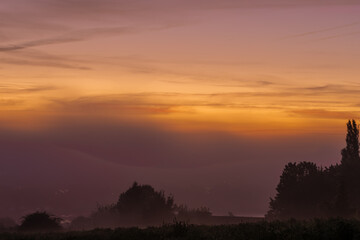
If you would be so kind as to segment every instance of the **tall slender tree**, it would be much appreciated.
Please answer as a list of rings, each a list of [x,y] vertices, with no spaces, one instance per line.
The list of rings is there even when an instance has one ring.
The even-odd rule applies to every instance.
[[[288,218],[295,217],[299,218],[326,217],[334,216],[347,217],[360,216],[360,166],[359,143],[359,126],[355,120],[348,120],[347,125],[346,146],[341,152],[342,157],[340,165],[336,164],[324,169],[318,167],[312,162],[288,163],[285,167],[281,176],[280,181],[276,189],[277,191],[276,197],[270,200],[270,208],[267,214],[268,218]]]
[[[347,124],[347,126],[346,147],[341,151],[342,157],[341,164],[344,165],[351,165],[356,164],[360,162],[359,151],[359,127],[356,122],[355,120],[349,120]]]
[[[342,190],[347,194],[349,202],[349,206],[357,213],[360,209],[360,167],[359,144],[359,126],[355,120],[349,120],[347,124],[346,146],[341,152],[342,157],[341,162],[341,180],[344,185]],[[338,194],[340,195],[343,193],[339,192]]]

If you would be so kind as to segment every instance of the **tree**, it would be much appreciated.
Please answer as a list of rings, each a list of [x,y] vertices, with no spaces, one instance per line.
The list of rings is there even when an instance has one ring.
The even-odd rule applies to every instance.
[[[345,166],[348,166],[357,165],[360,163],[359,150],[359,128],[355,120],[349,120],[347,124],[346,146],[341,152],[342,157],[341,164]]]
[[[46,211],[42,212],[37,211],[37,212],[30,214],[27,215],[22,218],[22,222],[19,228],[19,230],[24,231],[32,231],[36,232],[41,231],[56,231],[61,230],[61,228],[60,224],[61,218],[58,218],[45,212]]]
[[[327,217],[330,212],[331,207],[328,203],[331,198],[335,195],[336,188],[333,184],[332,180],[329,176],[335,171],[329,168],[324,169],[317,167],[315,163],[309,162],[301,162],[299,163],[288,163],[285,167],[281,176],[280,181],[276,189],[277,193],[274,199],[270,198],[270,209],[265,217],[270,218],[282,219],[293,218],[298,218],[303,219],[315,217]]]
[[[305,214],[302,208],[303,202],[304,183],[307,177],[315,175],[318,171],[317,167],[314,163],[308,162],[302,162],[298,164],[296,163],[288,163],[285,167],[280,177],[280,181],[276,189],[277,193],[274,199],[270,199],[270,210],[267,215],[268,217],[281,218],[288,218]]]
[[[360,210],[360,167],[359,144],[359,127],[355,120],[349,120],[347,124],[346,146],[341,152],[342,157],[341,162],[341,184],[343,185],[339,190],[347,193],[347,197],[349,204],[356,212]],[[338,193],[341,195],[341,192]]]
[[[360,210],[360,167],[359,144],[359,127],[355,120],[349,120],[347,124],[346,146],[341,152],[342,157],[340,165],[336,164],[324,169],[318,168],[315,164],[310,162],[292,163],[288,163],[285,167],[281,176],[280,181],[276,189],[277,193],[274,199],[270,199],[270,208],[267,214],[268,218],[289,218],[294,217],[301,218],[324,217],[333,217],[337,216],[344,217],[350,217],[356,215]]]
[[[156,191],[151,185],[140,185],[135,181],[132,186],[127,190],[120,194],[118,201],[116,203],[108,205],[99,205],[96,211],[92,213],[90,217],[81,217],[74,219],[71,225],[71,229],[91,229],[96,227],[105,228],[115,228],[121,226],[140,226],[159,225],[165,223],[171,223],[175,219],[197,221],[202,224],[206,222],[205,220],[209,219],[212,215],[209,208],[203,207],[189,210],[185,205],[175,205],[173,195],[165,196],[164,191]]]
[[[115,206],[122,220],[124,220],[128,223],[133,224],[160,224],[165,221],[170,221],[173,217],[174,204],[174,200],[172,196],[165,197],[164,191],[155,191],[154,188],[149,185],[140,185],[135,181],[134,184],[125,192],[121,194],[118,201]]]

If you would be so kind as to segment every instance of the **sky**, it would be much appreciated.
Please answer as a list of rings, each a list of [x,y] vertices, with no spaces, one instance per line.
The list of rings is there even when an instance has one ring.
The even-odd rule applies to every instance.
[[[0,216],[18,217],[35,210],[46,210],[62,216],[88,215],[100,204],[113,203],[134,181],[151,185],[174,195],[175,201],[193,207],[207,206],[217,215],[263,216],[268,208],[269,198],[273,197],[282,169],[287,162],[310,161],[326,166],[340,162],[340,150],[345,146],[346,120],[359,118],[360,70],[360,2],[353,0],[306,0],[302,1],[274,0],[85,0],[2,0],[0,4],[0,164]]]

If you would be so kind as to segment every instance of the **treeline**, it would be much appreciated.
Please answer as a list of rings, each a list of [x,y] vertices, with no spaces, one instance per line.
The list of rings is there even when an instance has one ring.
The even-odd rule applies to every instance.
[[[180,222],[172,224],[165,224],[160,227],[138,228],[97,229],[89,231],[77,231],[25,234],[17,232],[9,233],[0,233],[0,239],[9,240],[90,240],[98,239],[111,240],[153,240],[157,239],[168,240],[237,240],[241,239],[250,240],[289,240],[350,240],[359,239],[360,233],[360,221],[340,219],[318,219],[307,221],[298,221],[294,220],[288,221],[274,221],[268,222],[264,221],[255,223],[243,223],[235,225],[228,225],[206,226],[192,225]]]
[[[66,226],[67,230],[88,230],[98,228],[107,228],[128,227],[139,226],[143,227],[148,226],[158,226],[175,222],[192,223],[206,223],[212,215],[209,208],[203,207],[194,209],[190,209],[185,205],[179,205],[175,204],[173,195],[165,196],[164,191],[156,191],[151,185],[141,185],[135,182],[127,191],[120,194],[118,201],[114,204],[99,206],[89,217],[78,217],[72,220],[70,225]],[[43,211],[38,211],[22,217],[21,225],[17,226],[15,222],[10,219],[3,219],[0,223],[0,232],[9,231],[31,232],[52,231],[59,231],[64,230],[62,219]]]
[[[193,222],[204,221],[213,214],[209,211],[209,208],[203,207],[195,209],[190,209],[183,205],[176,205],[172,195],[166,196],[163,191],[156,191],[151,185],[141,185],[134,181],[134,184],[126,191],[121,194],[117,202],[113,204],[102,206],[98,206],[97,210],[88,217],[79,217],[73,220],[70,227],[72,229],[91,229],[101,227],[111,227],[113,228],[121,226],[125,227],[136,226],[153,226],[176,221]]]
[[[276,189],[276,196],[270,199],[269,210],[266,215],[267,220],[296,218],[301,219],[338,217],[347,218],[360,218],[360,166],[359,143],[359,128],[355,120],[350,120],[347,124],[346,146],[341,152],[342,158],[340,164],[332,165],[328,167],[320,167],[311,162],[289,163],[285,166]],[[109,205],[99,206],[90,216],[75,218],[68,227],[72,230],[85,230],[97,228],[109,228],[137,226],[153,226],[176,222],[187,222],[201,224],[208,223],[212,216],[209,208],[203,207],[191,210],[184,205],[176,205],[172,195],[166,196],[163,191],[156,191],[151,185],[141,185],[136,182],[126,191],[121,193],[117,202]],[[10,219],[0,219],[0,232],[8,229],[24,231],[55,230],[61,230],[61,219],[44,212],[36,212],[23,217],[22,222],[19,227]]]
[[[277,192],[275,198],[270,199],[269,211],[266,215],[267,219],[280,219],[297,218],[301,219],[316,218],[341,217],[346,218],[359,217],[360,213],[360,167],[359,144],[359,128],[355,120],[350,120],[347,124],[346,146],[341,152],[342,158],[340,164],[332,165],[328,167],[320,167],[311,162],[289,163],[285,166],[276,189]]]

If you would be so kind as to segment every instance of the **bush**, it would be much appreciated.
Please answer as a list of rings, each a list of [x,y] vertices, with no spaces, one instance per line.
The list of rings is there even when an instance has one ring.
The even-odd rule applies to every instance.
[[[58,231],[62,229],[60,225],[60,223],[61,219],[49,214],[46,212],[41,212],[37,211],[37,212],[30,214],[27,215],[22,218],[22,222],[19,228],[20,231],[36,232],[43,231]]]

